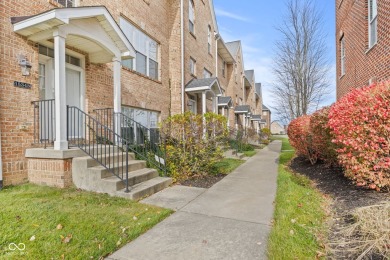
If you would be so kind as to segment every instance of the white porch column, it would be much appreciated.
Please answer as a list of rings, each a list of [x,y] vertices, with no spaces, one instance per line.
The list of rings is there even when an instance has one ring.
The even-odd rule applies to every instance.
[[[224,117],[225,113],[225,107],[222,107],[221,111],[222,109],[222,114]]]
[[[230,127],[230,123],[229,112],[229,106],[227,109],[227,126]]]
[[[213,113],[218,113],[218,109],[217,111],[216,106],[217,101],[216,103],[217,97],[218,96],[213,96],[212,101],[213,112],[212,110]]]
[[[54,144],[54,150],[64,150],[68,149],[67,132],[67,111],[66,88],[66,77],[65,54],[65,45],[66,35],[58,30],[53,33],[54,41],[54,63],[55,77],[54,81],[55,97],[55,128],[56,136]]]
[[[117,57],[116,57],[112,59],[113,63],[113,79],[114,99],[114,113],[120,113],[121,111],[121,59]],[[121,124],[120,120],[121,116],[117,115],[119,116],[114,116],[114,128],[115,126],[114,132],[120,136],[121,134]]]
[[[203,116],[207,111],[206,110],[206,93],[204,90],[202,93],[202,112]]]
[[[114,58],[113,59],[113,74],[114,94],[114,112],[117,113],[121,112],[121,59],[117,57],[116,57]]]

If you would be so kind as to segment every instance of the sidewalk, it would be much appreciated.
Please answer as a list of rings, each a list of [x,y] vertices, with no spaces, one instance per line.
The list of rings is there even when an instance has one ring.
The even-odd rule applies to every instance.
[[[158,197],[144,200],[145,204],[157,201],[171,208],[175,208],[177,212],[160,223],[146,233],[108,257],[109,260],[122,260],[129,259],[144,260],[183,259],[188,260],[207,259],[266,259],[266,245],[274,209],[273,202],[276,194],[277,162],[281,147],[281,141],[274,141],[267,147],[260,151],[237,169],[208,190],[203,189],[175,187],[171,190],[167,190],[165,194],[171,194],[159,200],[158,196],[163,197],[164,193],[154,195]],[[183,192],[183,196],[188,198],[187,204],[181,200],[179,204],[173,200],[172,193],[179,197],[181,188]]]

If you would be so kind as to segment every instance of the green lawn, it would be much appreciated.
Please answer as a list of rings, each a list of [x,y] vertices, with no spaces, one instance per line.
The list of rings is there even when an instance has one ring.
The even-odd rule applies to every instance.
[[[214,163],[213,167],[212,174],[227,174],[233,171],[234,170],[243,163],[245,162],[244,160],[228,158],[223,158],[221,161]]]
[[[243,152],[246,157],[252,157],[253,156],[258,152],[254,150],[255,151],[243,151]]]
[[[324,236],[326,215],[324,209],[327,202],[317,190],[313,188],[309,179],[303,176],[294,174],[288,169],[287,165],[294,155],[294,152],[282,152],[280,156],[277,193],[275,206],[274,221],[274,225],[271,231],[268,244],[268,255],[269,259],[316,259],[317,254],[324,251],[318,238]],[[285,150],[290,150],[285,147]]]
[[[290,144],[288,140],[288,138],[286,138],[278,136],[273,135],[270,139],[272,140],[270,141],[277,140],[281,140],[282,142],[282,151],[289,150],[294,150],[294,149]]]
[[[106,195],[80,191],[73,189],[58,189],[27,184],[15,187],[10,187],[0,191],[0,259],[98,259],[116,250],[137,237],[171,214],[170,210],[149,206],[125,199],[111,197]],[[13,251],[9,249],[11,242],[22,248],[25,244],[25,250],[21,251],[17,249]]]

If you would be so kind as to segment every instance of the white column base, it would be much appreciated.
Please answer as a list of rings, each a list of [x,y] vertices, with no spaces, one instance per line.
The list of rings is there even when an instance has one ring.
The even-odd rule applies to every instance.
[[[68,150],[68,141],[54,141],[54,150]]]

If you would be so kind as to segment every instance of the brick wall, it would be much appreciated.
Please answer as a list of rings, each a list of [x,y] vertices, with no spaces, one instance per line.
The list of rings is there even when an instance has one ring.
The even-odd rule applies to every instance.
[[[29,182],[41,185],[45,185],[55,187],[64,188],[72,186],[72,159],[63,159],[65,160],[57,159],[41,159],[28,158],[28,178]]]
[[[345,94],[352,89],[368,85],[369,81],[380,81],[390,79],[390,6],[387,0],[377,0],[378,9],[377,24],[378,22],[377,35],[377,43],[369,50],[368,17],[368,0],[336,0],[336,34],[337,56],[337,99],[341,98]],[[345,48],[345,75],[341,76],[340,47],[340,38],[344,36]]]

